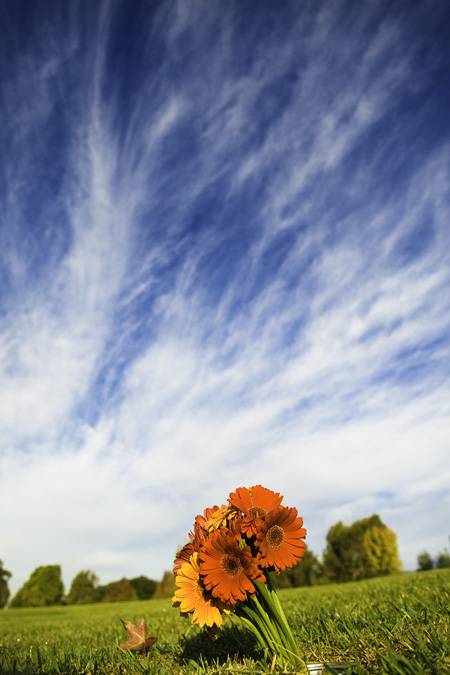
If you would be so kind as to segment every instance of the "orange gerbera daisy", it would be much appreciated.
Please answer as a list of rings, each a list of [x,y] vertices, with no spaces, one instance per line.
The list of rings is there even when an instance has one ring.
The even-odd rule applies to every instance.
[[[252,579],[262,581],[266,580],[258,565],[258,560],[252,556],[251,548],[247,545],[241,549],[235,536],[224,529],[211,533],[209,539],[204,543],[199,552],[200,572],[205,588],[211,591],[212,595],[229,604],[234,605],[240,600],[245,600],[247,593],[254,596],[255,588]]]
[[[189,543],[182,547],[183,548],[177,552],[174,562],[173,573],[177,575],[183,564],[190,561],[190,559],[194,551],[193,546],[191,541]]]
[[[255,543],[259,548],[261,557],[260,561],[263,567],[272,567],[278,572],[283,569],[290,568],[302,558],[306,545],[303,539],[306,535],[306,531],[303,527],[303,518],[297,517],[298,513],[297,508],[286,508],[282,507],[266,515],[264,521],[260,521]]]
[[[222,622],[222,612],[230,613],[233,609],[216,598],[213,598],[210,593],[206,591],[201,581],[199,574],[198,554],[194,552],[190,561],[183,564],[180,569],[176,577],[176,584],[178,587],[172,600],[172,605],[180,608],[181,613],[186,614],[193,613],[192,623],[196,623],[201,627],[205,626],[209,627],[220,626]]]
[[[230,493],[229,500],[230,505],[241,511],[244,515],[241,527],[243,533],[249,536],[254,536],[258,529],[258,520],[264,518],[266,514],[278,508],[283,500],[283,496],[259,485],[248,488],[238,488],[235,493]]]

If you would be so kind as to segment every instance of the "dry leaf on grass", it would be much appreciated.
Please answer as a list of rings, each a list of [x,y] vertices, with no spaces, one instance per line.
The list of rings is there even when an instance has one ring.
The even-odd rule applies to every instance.
[[[121,649],[135,651],[139,651],[144,654],[155,643],[157,639],[156,637],[147,637],[147,627],[145,619],[143,617],[138,626],[130,621],[121,620],[124,627],[128,634],[129,638],[118,647]]]

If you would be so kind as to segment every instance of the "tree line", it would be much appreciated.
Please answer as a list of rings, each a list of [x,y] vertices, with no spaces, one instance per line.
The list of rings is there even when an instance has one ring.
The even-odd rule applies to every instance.
[[[283,588],[329,583],[337,583],[393,574],[401,571],[396,534],[383,523],[377,513],[348,525],[338,522],[329,529],[321,562],[307,547],[300,564],[277,575],[273,573],[273,580],[276,586]],[[125,578],[100,586],[98,577],[90,570],[80,571],[73,580],[69,592],[65,594],[60,565],[39,566],[11,600],[10,607],[34,607],[61,604],[84,604],[100,602],[113,602],[143,600],[159,597],[171,597],[175,589],[175,576],[167,570],[159,582],[142,576],[129,580]],[[446,551],[433,560],[426,551],[418,555],[418,570],[436,567],[450,567],[450,554]],[[9,598],[8,580],[12,573],[4,569],[0,559],[0,607],[6,606]]]
[[[450,568],[450,553],[448,549],[443,549],[445,550],[439,552],[435,557],[432,557],[429,552],[425,550],[420,553],[417,558],[418,567],[418,571],[425,571],[433,569]],[[449,541],[450,543],[450,536]]]
[[[12,599],[9,606],[13,608],[28,607],[40,607],[67,604],[85,604],[101,602],[118,602],[123,601],[146,600],[158,596],[158,582],[143,575],[132,579],[123,578],[105,585],[99,585],[97,576],[90,570],[81,571],[73,579],[69,592],[65,594],[60,565],[48,565],[37,567]],[[9,598],[9,591],[6,581],[12,574],[3,568],[3,564],[0,560],[0,607],[4,607],[7,603]]]

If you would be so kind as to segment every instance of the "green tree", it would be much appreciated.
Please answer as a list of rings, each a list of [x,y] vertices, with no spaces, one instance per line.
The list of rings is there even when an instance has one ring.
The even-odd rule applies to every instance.
[[[95,573],[89,570],[78,572],[78,574],[73,579],[69,593],[67,596],[67,602],[70,604],[87,604],[96,602],[98,598],[97,592],[98,578]]]
[[[17,593],[14,597],[11,603],[11,607],[36,607],[56,605],[61,603],[64,595],[64,588],[62,580],[60,565],[48,565],[36,568],[28,580]]]
[[[338,582],[353,581],[374,576],[368,564],[364,546],[364,537],[366,532],[374,527],[387,528],[376,513],[367,518],[356,521],[351,526],[346,526],[339,522],[330,528],[327,535],[327,546],[324,552],[323,559],[324,573],[329,580]]]
[[[150,599],[153,597],[155,590],[158,584],[158,582],[145,576],[140,576],[130,580],[130,584],[135,591],[139,600],[143,600]]]
[[[2,560],[0,560],[0,608],[5,607],[8,601],[10,594],[8,583],[8,579],[13,575],[8,570],[4,569]]]
[[[273,573],[271,577],[276,588],[284,588],[306,586],[311,586],[318,583],[323,574],[323,569],[320,562],[313,552],[307,548],[304,553],[302,560],[295,565],[290,569],[283,570],[279,574]]]
[[[104,597],[102,601],[105,602],[120,602],[133,601],[139,599],[136,592],[131,585],[130,581],[126,578],[122,578],[122,579],[112,584],[111,591],[110,589],[109,594]]]
[[[433,560],[431,556],[428,551],[424,550],[418,555],[417,559],[418,567],[418,571],[425,571],[433,569],[434,564]]]
[[[155,590],[153,597],[156,598],[167,598],[172,597],[175,592],[176,588],[175,579],[175,575],[170,571],[165,571],[163,575],[162,579],[158,584]]]
[[[375,525],[365,531],[363,542],[364,550],[364,562],[370,572],[370,576],[379,576],[386,575],[400,571],[402,566],[399,557],[397,539],[397,535],[390,529],[384,526],[382,527]]]
[[[445,550],[439,553],[436,559],[436,568],[440,569],[443,568],[449,568],[450,566],[450,554],[449,552],[446,548]]]
[[[109,595],[116,582],[111,582],[105,585],[99,585],[96,590],[96,602],[100,602],[107,601],[107,598]]]

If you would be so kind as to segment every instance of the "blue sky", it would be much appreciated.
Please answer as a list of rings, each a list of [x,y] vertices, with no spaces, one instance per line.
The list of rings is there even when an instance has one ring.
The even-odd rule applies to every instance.
[[[450,116],[449,6],[435,1],[364,2],[211,0],[34,2],[17,1],[0,3],[0,258],[0,558],[14,575],[9,586],[15,591],[38,565],[61,563],[66,587],[80,569],[93,569],[103,582],[143,574],[158,579],[171,565],[177,547],[184,544],[195,515],[211,505],[225,503],[231,490],[259,483],[281,493],[303,515],[310,549],[321,555],[329,526],[377,514],[397,533],[404,569],[415,569],[417,554],[426,547],[433,555],[446,546],[450,532]]]

